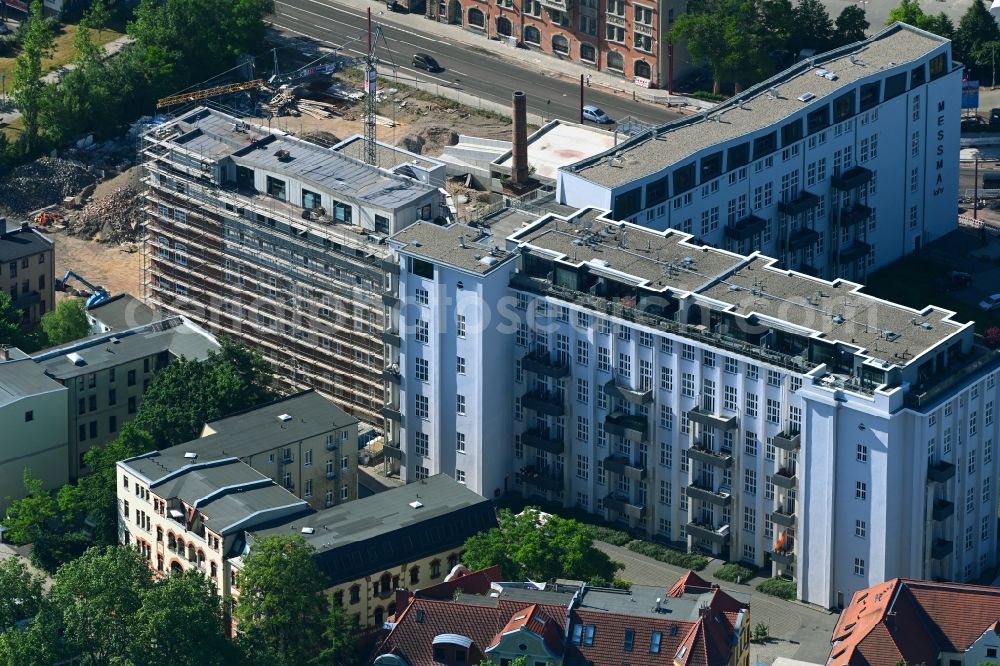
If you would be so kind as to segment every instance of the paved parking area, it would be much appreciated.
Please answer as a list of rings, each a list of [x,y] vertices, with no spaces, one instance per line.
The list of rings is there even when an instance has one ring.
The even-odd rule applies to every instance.
[[[751,586],[717,581],[711,578],[711,573],[723,563],[714,560],[700,575],[719,583],[723,589],[751,595],[750,618],[752,626],[760,622],[768,625],[772,639],[766,645],[752,643],[750,657],[751,664],[771,664],[779,655],[825,665],[829,654],[830,640],[839,614],[815,606],[783,600],[757,593]],[[597,542],[597,546],[614,560],[623,564],[625,569],[618,575],[632,583],[642,585],[668,586],[684,573],[682,569],[607,543]]]

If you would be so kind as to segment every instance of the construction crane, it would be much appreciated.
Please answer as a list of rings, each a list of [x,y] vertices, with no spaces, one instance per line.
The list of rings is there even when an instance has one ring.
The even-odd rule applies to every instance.
[[[213,87],[211,88],[183,93],[162,98],[157,101],[157,109],[180,104],[196,101],[220,95],[233,93],[262,87],[265,82],[259,78],[255,80]]]
[[[376,67],[378,60],[375,54],[375,46],[379,38],[382,37],[381,26],[376,26],[374,36],[372,29],[371,9],[368,7],[367,16],[368,51],[364,59],[365,68],[364,77],[365,106],[364,113],[364,160],[367,164],[377,166],[376,120],[377,112],[377,101],[376,88],[377,72]]]

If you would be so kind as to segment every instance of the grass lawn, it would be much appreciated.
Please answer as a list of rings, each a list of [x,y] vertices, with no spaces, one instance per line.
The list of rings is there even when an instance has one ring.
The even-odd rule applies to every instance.
[[[936,279],[956,267],[934,261],[924,256],[912,255],[898,261],[870,276],[863,291],[868,294],[914,308],[921,309],[929,304],[955,311],[957,320],[964,321],[975,320],[976,330],[980,335],[990,326],[1000,326],[1000,312],[983,312],[974,304],[970,304],[938,286]],[[965,262],[979,262],[976,258],[966,257]],[[960,268],[973,272],[973,267],[965,266]]]
[[[20,117],[13,122],[7,125],[0,125],[0,130],[7,136],[8,140],[12,143],[16,141],[23,130],[23,122]]]
[[[56,35],[51,58],[43,60],[42,66],[45,73],[54,70],[71,61],[74,53],[73,45],[78,28],[76,24],[65,24],[60,27],[61,32]],[[12,84],[15,61],[15,57],[0,57],[0,75],[6,75],[6,88],[8,93]],[[120,37],[122,33],[106,28],[98,34],[96,30],[92,32],[92,37],[96,44],[102,45]]]

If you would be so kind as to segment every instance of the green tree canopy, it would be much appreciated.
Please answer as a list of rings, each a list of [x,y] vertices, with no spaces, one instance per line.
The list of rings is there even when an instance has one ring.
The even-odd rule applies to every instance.
[[[34,477],[29,469],[25,468],[23,475],[23,482],[26,496],[14,501],[8,506],[3,523],[6,529],[6,537],[16,544],[24,544],[34,542],[48,525],[59,520],[58,503],[51,493],[45,489],[42,480]]]
[[[31,10],[25,35],[21,45],[21,52],[16,59],[11,93],[22,115],[24,130],[21,136],[25,153],[31,155],[36,147],[35,143],[39,133],[39,118],[45,85],[41,78],[44,74],[41,63],[42,59],[50,54],[54,44],[54,36],[43,14],[42,3],[36,0],[31,3]]]
[[[254,649],[266,652],[282,666],[296,666],[310,661],[323,641],[328,605],[325,576],[319,571],[314,558],[316,550],[299,535],[285,536],[269,536],[253,544],[239,575],[240,598],[234,613],[241,629]]]
[[[790,48],[796,56],[802,49],[813,49],[818,53],[824,52],[832,46],[834,34],[833,24],[826,9],[820,0],[799,0],[793,11],[793,19],[795,27],[790,40]]]
[[[87,320],[83,300],[75,298],[60,301],[55,308],[42,316],[41,325],[49,345],[56,346],[77,340],[90,334],[91,330]]]
[[[19,558],[12,557],[0,561],[0,632],[9,629],[15,623],[21,620],[34,617],[41,609],[44,598],[42,579],[32,574]]]
[[[130,628],[132,663],[148,666],[210,666],[234,663],[234,647],[227,637],[223,609],[213,584],[199,571],[173,575],[142,591],[141,606],[135,614]]]
[[[357,666],[360,662],[357,655],[355,641],[353,635],[353,621],[349,619],[342,605],[330,602],[322,636],[322,649],[315,661],[315,666]]]
[[[615,572],[622,567],[593,545],[592,533],[587,526],[577,521],[550,515],[543,520],[537,508],[530,507],[517,515],[506,509],[499,514],[499,527],[472,537],[465,543],[464,564],[475,570],[498,564],[507,580],[531,580],[551,581],[560,577],[588,581],[592,579],[614,580]]]
[[[924,12],[919,3],[919,0],[901,0],[899,5],[890,11],[885,25],[890,25],[896,22],[900,22],[919,27],[926,17]]]
[[[849,5],[839,14],[835,22],[834,39],[837,45],[845,45],[864,40],[866,36],[866,32],[870,26],[864,10],[856,5]]]
[[[270,368],[261,356],[227,339],[223,339],[221,351],[202,361],[177,360],[157,372],[144,395],[135,423],[140,428],[152,434],[159,449],[189,441],[197,437],[206,421],[259,405],[272,399],[275,395],[268,387],[270,383]]]
[[[104,446],[90,449],[84,455],[84,461],[91,473],[79,479],[76,485],[68,484],[59,489],[58,500],[60,510],[69,518],[90,518],[95,525],[94,538],[97,544],[110,546],[118,543],[117,461],[127,459],[155,449],[155,444],[152,437],[133,423],[128,423],[123,426],[117,438]]]
[[[76,656],[63,637],[62,617],[58,609],[49,601],[45,599],[40,609],[29,624],[22,628],[13,628],[0,632],[0,664],[23,666],[52,666],[52,664],[65,663]]]
[[[5,291],[0,291],[0,344],[11,345],[19,345],[21,337],[20,326],[23,314],[21,310],[15,307],[9,294]]]
[[[974,0],[960,20],[954,39],[956,53],[955,57],[961,61],[967,66],[971,66],[979,76],[990,73],[991,61],[993,57],[993,52],[1000,40],[1000,31],[994,18],[990,13],[983,0]]]
[[[91,548],[76,560],[63,564],[57,572],[50,596],[53,602],[61,611],[66,636],[73,650],[84,657],[85,662],[94,664],[121,663],[123,656],[128,655],[132,644],[135,618],[142,604],[143,596],[152,584],[150,572],[145,558],[134,548],[114,546],[105,549]]]

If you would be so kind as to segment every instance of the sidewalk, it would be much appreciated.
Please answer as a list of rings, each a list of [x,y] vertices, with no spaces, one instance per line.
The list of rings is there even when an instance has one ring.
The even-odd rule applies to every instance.
[[[21,114],[13,108],[14,103],[9,91],[12,81],[7,80],[8,104],[4,104],[4,100],[0,100],[0,126],[8,125],[20,118]],[[121,51],[128,44],[133,40],[126,34],[102,46],[105,59]],[[58,83],[67,73],[75,68],[75,64],[69,63],[50,72],[43,76],[42,80],[47,83]],[[10,110],[3,112],[9,105]]]
[[[625,79],[536,49],[511,46],[507,42],[487,37],[484,32],[430,19],[421,14],[402,14],[386,12],[384,3],[372,3],[368,0],[331,0],[331,4],[356,11],[361,15],[371,7],[374,18],[385,24],[392,24],[429,37],[435,37],[453,44],[460,44],[520,66],[570,81],[579,82],[581,75],[590,77],[590,85],[601,88],[616,95],[674,107],[686,107],[689,112],[698,112],[715,104],[679,95],[672,95],[664,90],[642,88]]]
[[[19,558],[32,574],[43,578],[43,588],[47,591],[50,589],[54,581],[49,574],[34,567],[29,560],[30,554],[31,546],[16,547],[7,543],[0,543],[0,561],[11,558]]]

